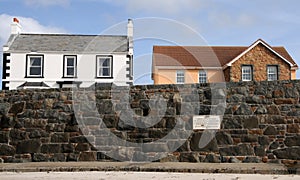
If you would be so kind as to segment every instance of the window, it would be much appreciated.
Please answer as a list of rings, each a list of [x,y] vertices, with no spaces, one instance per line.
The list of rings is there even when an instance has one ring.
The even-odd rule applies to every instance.
[[[112,57],[102,56],[98,56],[97,59],[97,77],[102,78],[102,77],[106,78],[108,77],[112,77]]]
[[[251,81],[252,79],[252,72],[253,74],[252,70],[252,66],[250,65],[243,65],[242,68],[242,81]]]
[[[177,70],[176,75],[176,82],[179,84],[183,84],[185,82],[184,71],[182,70]]]
[[[64,56],[64,77],[76,77],[77,75],[77,67],[76,56]]]
[[[27,66],[26,77],[43,77],[43,56],[35,55],[28,55],[27,58]]]
[[[205,70],[200,70],[199,73],[199,83],[207,83],[207,74]]]
[[[267,69],[268,81],[271,81],[278,80],[278,67],[275,65],[269,65],[271,66],[267,66]]]

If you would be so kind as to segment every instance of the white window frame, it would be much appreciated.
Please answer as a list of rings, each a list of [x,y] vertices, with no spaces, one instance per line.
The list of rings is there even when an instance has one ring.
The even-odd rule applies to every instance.
[[[274,81],[278,80],[278,66],[276,65],[268,65],[267,68],[267,75],[268,81]],[[274,77],[276,78],[274,79],[273,80],[270,76],[272,75]],[[271,71],[272,69],[276,71],[273,72]]]
[[[27,62],[26,62],[27,64],[26,77],[43,78],[43,71],[44,61],[43,63],[44,59],[44,56],[42,55],[27,55]],[[33,58],[40,58],[40,66],[37,66],[31,65],[31,59]],[[31,74],[31,69],[32,67],[37,68],[39,67],[40,69],[40,74],[36,75]]]
[[[185,82],[185,71],[183,70],[177,70],[176,73],[176,83],[179,84],[184,84]]]
[[[204,70],[199,70],[198,75],[198,79],[199,83],[207,83],[207,72]]]
[[[242,76],[241,74],[242,78],[242,81],[252,81],[253,77],[253,69],[251,65],[242,65]],[[249,76],[249,79],[244,77],[247,75]],[[248,72],[244,72],[247,70],[251,70]]]
[[[112,66],[113,68],[112,62],[113,64],[112,56],[97,56],[96,74],[97,78],[112,78]],[[105,76],[106,75],[101,75],[100,70],[101,69],[103,68],[109,68],[109,75]],[[101,61],[103,60],[107,60],[105,59],[109,59],[109,66],[102,66],[102,65]]]
[[[72,78],[77,77],[77,56],[73,55],[67,55],[65,56],[64,57],[64,77]],[[67,62],[69,61],[67,60],[72,58],[74,62],[74,65],[72,66],[68,66]],[[68,68],[73,68],[74,70],[74,75],[68,75]]]

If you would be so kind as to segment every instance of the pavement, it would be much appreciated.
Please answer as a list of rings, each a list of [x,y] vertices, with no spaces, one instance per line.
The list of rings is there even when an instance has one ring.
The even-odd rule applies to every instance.
[[[16,172],[20,173],[35,172],[77,172],[96,171],[133,172],[151,172],[194,173],[223,173],[246,174],[272,174],[276,175],[293,174],[300,174],[300,168],[294,168],[292,169],[288,168],[282,164],[253,163],[194,163],[172,162],[159,163],[157,162],[142,163],[130,162],[31,162],[27,163],[0,163],[0,172]]]
[[[157,179],[162,180],[224,180],[270,180],[300,180],[300,175],[295,175],[291,174],[287,175],[258,174],[237,174],[199,173],[186,173],[164,172],[139,172],[105,171],[84,171],[82,172],[27,172],[23,173],[11,172],[1,172],[0,174],[1,180],[14,180],[18,179],[27,180],[54,180],[52,179],[61,180],[59,179],[66,180],[70,179],[71,180],[113,180],[146,180],[150,179],[153,180]]]

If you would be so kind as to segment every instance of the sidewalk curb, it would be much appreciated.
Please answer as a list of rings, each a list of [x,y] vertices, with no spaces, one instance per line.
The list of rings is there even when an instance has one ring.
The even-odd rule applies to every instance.
[[[168,162],[164,163],[143,163],[121,162],[37,162],[35,163],[32,162],[28,163],[4,163],[0,164],[0,172],[70,172],[93,171],[123,171],[146,172],[171,172],[194,173],[227,173],[250,174],[300,174],[300,169],[293,169],[292,171],[285,166],[281,164],[250,163],[177,163],[179,162],[171,163]]]

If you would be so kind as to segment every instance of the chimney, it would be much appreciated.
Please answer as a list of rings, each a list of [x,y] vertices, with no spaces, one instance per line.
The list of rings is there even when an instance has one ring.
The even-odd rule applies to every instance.
[[[11,25],[11,34],[19,34],[21,32],[21,28],[22,28],[20,24],[19,25],[19,20],[17,18],[13,18],[13,21]]]
[[[129,46],[129,55],[133,55],[133,23],[132,19],[128,19],[127,30],[127,35]]]

